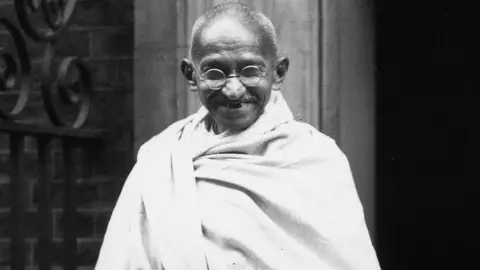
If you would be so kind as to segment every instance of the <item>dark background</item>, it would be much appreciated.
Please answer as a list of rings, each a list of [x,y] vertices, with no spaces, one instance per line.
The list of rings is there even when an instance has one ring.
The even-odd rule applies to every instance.
[[[377,250],[383,269],[477,269],[480,243],[480,232],[479,211],[476,202],[479,192],[476,183],[480,179],[478,171],[479,123],[477,111],[480,107],[478,89],[480,75],[478,67],[478,19],[480,15],[474,5],[475,1],[408,1],[378,0],[375,7],[377,66],[377,136],[378,228]]]
[[[61,142],[55,139],[52,152],[53,161],[50,167],[53,174],[50,193],[51,204],[52,244],[52,261],[55,269],[62,264],[65,257],[63,241],[66,230],[77,230],[77,254],[78,270],[86,270],[93,269],[112,210],[125,180],[133,165],[133,144],[134,116],[133,111],[134,13],[134,0],[77,0],[76,11],[70,21],[70,27],[61,36],[56,46],[58,60],[68,56],[81,56],[88,64],[95,83],[92,106],[85,129],[100,128],[108,131],[100,149],[96,149],[95,159],[89,159],[96,165],[93,170],[78,168],[82,172],[76,183],[76,204],[77,208],[75,228],[66,226],[63,204],[66,196],[64,186],[66,168],[63,164]],[[37,209],[40,191],[38,183],[39,167],[37,140],[27,136],[25,145],[24,168],[26,180],[22,185],[24,193],[26,244],[25,264],[27,269],[38,269],[38,262],[43,253],[38,243],[39,226]],[[0,269],[10,269],[11,259],[9,238],[11,234],[9,223],[11,219],[10,208],[13,201],[10,182],[11,164],[9,135],[0,131]],[[29,120],[46,126],[50,123],[46,117],[40,90],[34,89],[31,94],[27,105],[21,116],[21,120]],[[22,31],[32,63],[33,77],[40,75],[46,43],[33,40]],[[0,18],[5,18],[21,30],[13,5],[14,0],[0,0]],[[8,52],[15,52],[15,45],[3,26],[0,24],[0,48],[4,44]],[[45,27],[42,12],[32,16],[32,22],[38,22],[38,28]],[[3,95],[0,102],[5,100]]]

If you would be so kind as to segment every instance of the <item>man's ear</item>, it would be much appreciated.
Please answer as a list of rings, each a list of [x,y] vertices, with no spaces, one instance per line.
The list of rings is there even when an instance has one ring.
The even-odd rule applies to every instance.
[[[181,71],[191,88],[191,91],[196,91],[197,89],[197,84],[194,77],[194,73],[193,62],[190,60],[186,58],[184,58],[181,62]]]
[[[288,72],[289,66],[289,58],[287,57],[280,57],[276,62],[276,64],[274,68],[275,69],[274,84],[278,87],[282,84]]]

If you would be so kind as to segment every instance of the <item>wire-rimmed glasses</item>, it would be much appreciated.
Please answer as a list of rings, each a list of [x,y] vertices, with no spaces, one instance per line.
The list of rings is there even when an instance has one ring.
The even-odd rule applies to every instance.
[[[250,87],[256,86],[260,81],[266,74],[266,72],[262,71],[259,67],[251,65],[245,67],[240,71],[238,75],[231,75],[227,76],[224,72],[219,69],[210,69],[202,74],[196,69],[199,76],[200,80],[204,81],[208,88],[212,90],[218,90],[224,87],[226,83],[228,78],[237,77],[245,86]]]

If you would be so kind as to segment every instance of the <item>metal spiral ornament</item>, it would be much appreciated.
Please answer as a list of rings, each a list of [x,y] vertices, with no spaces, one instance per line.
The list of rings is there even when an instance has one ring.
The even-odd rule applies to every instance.
[[[14,8],[20,28],[5,18],[0,18],[0,29],[5,28],[13,40],[15,50],[8,50],[0,44],[0,116],[1,120],[17,121],[21,112],[27,106],[29,95],[35,86],[33,85],[31,62],[26,43],[21,30],[36,42],[40,42],[45,44],[44,58],[41,64],[40,85],[41,94],[46,113],[52,124],[57,127],[64,127],[77,129],[85,124],[91,106],[94,83],[89,66],[83,59],[73,56],[56,55],[55,46],[61,38],[63,32],[67,30],[69,22],[74,13],[77,0],[14,0]],[[3,99],[15,94],[19,95],[16,101],[10,110],[5,108]]]
[[[68,23],[75,10],[76,4],[76,0],[15,0],[15,10],[20,24],[26,33],[33,39],[39,41],[50,41],[58,38],[61,33],[68,28]],[[38,25],[39,21],[44,23],[42,25]]]
[[[88,63],[77,57],[69,57],[63,58],[57,68],[54,68],[53,63],[55,52],[53,45],[49,44],[46,49],[42,66],[42,95],[45,108],[50,119],[55,126],[64,126],[78,128],[84,124],[88,115],[91,103],[93,92],[93,81]],[[58,100],[64,105],[71,106],[76,106],[78,111],[74,120],[69,122],[62,117],[62,113],[56,106],[54,97],[55,93],[59,96]],[[68,76],[73,73],[75,76]]]
[[[12,120],[16,118],[27,104],[28,99],[31,87],[31,68],[28,51],[27,51],[25,42],[20,31],[11,23],[7,19],[0,18],[0,30],[2,25],[6,29],[13,41],[16,49],[12,52],[3,47],[0,47],[0,91],[2,94],[6,94],[10,92],[13,94],[18,94],[18,98],[12,108],[9,109],[0,107],[0,118],[5,119]]]

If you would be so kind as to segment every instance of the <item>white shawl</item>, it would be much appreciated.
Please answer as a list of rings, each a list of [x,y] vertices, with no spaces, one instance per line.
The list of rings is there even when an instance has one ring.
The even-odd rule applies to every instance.
[[[264,113],[251,127],[240,133],[209,137],[205,130],[204,120],[208,113],[204,107],[193,115],[174,124],[142,146],[137,162],[126,181],[111,218],[95,270],[151,269],[182,270],[259,269],[291,270],[300,269],[336,269],[375,270],[380,268],[365,222],[362,206],[358,197],[348,162],[334,141],[307,124],[295,121],[281,93],[274,91]]]

